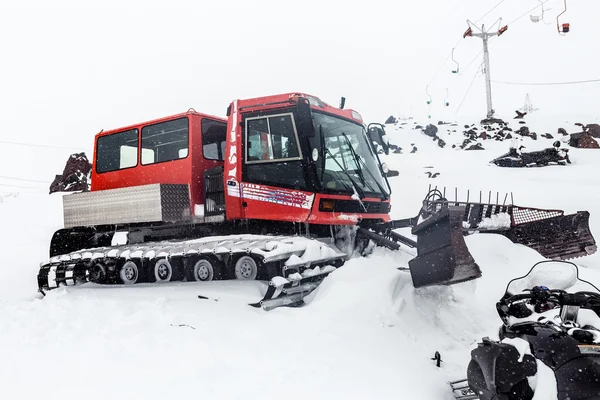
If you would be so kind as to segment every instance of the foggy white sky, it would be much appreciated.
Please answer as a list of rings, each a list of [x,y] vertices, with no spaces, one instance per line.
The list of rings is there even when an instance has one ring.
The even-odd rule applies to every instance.
[[[95,8],[83,7],[80,1],[0,1],[0,139],[33,143],[50,143],[90,148],[95,132],[193,109],[223,116],[231,99],[303,90],[337,106],[340,95],[347,97],[347,106],[360,112],[370,121],[382,121],[390,114],[411,114],[420,119],[427,114],[425,89],[467,27],[466,19],[477,20],[500,0],[450,0],[288,1],[276,0],[252,1],[124,1],[104,0]],[[571,23],[572,31],[565,38],[557,34],[555,16],[561,11],[562,0],[548,0],[546,18],[550,25],[533,24],[527,16],[509,26],[509,31],[491,43],[492,75],[495,80],[527,82],[562,81],[599,78],[600,1],[594,0],[569,0],[569,9],[563,20]],[[494,107],[500,115],[512,116],[514,109],[521,107],[528,92],[536,106],[548,113],[599,114],[600,83],[586,85],[541,87],[493,85]],[[432,119],[453,118],[480,62],[476,61],[458,77],[451,74],[452,63],[448,63],[429,87],[434,101]],[[506,24],[540,3],[536,0],[507,0],[482,21],[488,24],[503,16]],[[458,115],[485,116],[484,81],[478,77]],[[454,54],[464,69],[482,48],[479,38],[462,39]],[[450,94],[450,108],[443,107],[446,87]]]

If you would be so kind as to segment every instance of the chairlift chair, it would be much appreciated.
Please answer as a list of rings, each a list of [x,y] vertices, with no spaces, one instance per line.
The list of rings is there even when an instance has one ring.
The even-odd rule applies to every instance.
[[[545,22],[545,12],[551,10],[549,7],[549,9],[545,9],[544,4],[549,0],[538,0],[542,9],[540,15],[530,15],[530,18],[533,23],[537,23],[541,21],[545,24],[548,25],[553,23],[551,22]]]
[[[570,31],[570,24],[568,23],[560,23],[560,18],[567,10],[567,0],[564,0],[564,4],[565,8],[563,12],[558,15],[556,20],[557,22],[557,29],[559,33],[560,34],[564,36],[564,35]]]
[[[454,51],[455,49],[453,47],[452,52],[452,61],[456,64],[455,69],[452,70],[453,75],[454,74],[458,74],[460,69],[459,63],[455,60],[454,55]]]

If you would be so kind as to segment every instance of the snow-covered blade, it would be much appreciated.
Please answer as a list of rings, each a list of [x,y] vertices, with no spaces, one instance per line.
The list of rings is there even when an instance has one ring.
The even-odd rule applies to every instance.
[[[414,227],[411,232],[418,236],[417,246],[418,256],[408,262],[414,287],[419,287],[439,284],[446,285],[454,284],[471,280],[481,277],[481,271],[469,251],[464,240],[462,223],[465,212],[465,207],[448,207],[430,217]]]
[[[283,306],[294,307],[299,307],[305,304],[304,299],[314,291],[335,268],[330,266],[322,268],[317,267],[312,270],[306,270],[302,275],[298,273],[289,276],[288,278],[278,277],[271,279],[267,291],[264,296],[259,302],[249,304],[256,308],[260,307],[267,311]]]
[[[547,258],[565,260],[591,255],[597,251],[596,242],[590,230],[589,223],[590,214],[586,211],[580,211],[575,214],[563,215],[516,224],[509,230],[502,232],[505,236],[515,243],[522,244],[534,249]]]
[[[429,194],[424,203],[423,208],[425,216],[438,214],[449,207],[459,207],[463,208],[462,227],[467,234],[474,232],[502,234],[515,243],[522,244],[534,249],[546,258],[565,260],[590,255],[596,252],[597,246],[589,226],[589,219],[590,215],[588,211],[579,211],[574,214],[564,215],[564,211],[520,206],[509,204],[500,204],[476,202],[450,201],[444,198],[438,190],[439,199],[431,200]]]

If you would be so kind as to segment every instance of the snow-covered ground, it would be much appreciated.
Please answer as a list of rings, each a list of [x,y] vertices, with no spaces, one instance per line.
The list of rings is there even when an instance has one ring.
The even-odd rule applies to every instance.
[[[513,244],[502,236],[478,234],[466,237],[467,245],[483,272],[482,279],[448,287],[413,288],[408,274],[395,268],[407,265],[410,254],[379,249],[367,258],[351,260],[323,282],[311,303],[300,309],[281,308],[268,312],[246,306],[261,297],[265,287],[259,282],[176,283],[158,286],[99,287],[91,285],[51,291],[43,300],[35,293],[38,264],[46,259],[51,235],[62,223],[61,194],[47,195],[46,185],[31,183],[36,189],[1,187],[0,198],[0,385],[2,398],[89,399],[162,399],[166,398],[255,399],[273,396],[295,399],[395,399],[399,398],[452,399],[447,381],[464,377],[471,350],[482,336],[495,336],[500,324],[494,306],[511,278],[524,274],[541,256],[530,248]],[[567,211],[590,210],[592,233],[600,239],[600,150],[570,149],[573,165],[525,169],[506,169],[491,165],[488,161],[508,151],[509,142],[482,141],[485,151],[464,151],[450,146],[463,141],[464,122],[455,127],[441,126],[438,135],[448,143],[443,150],[432,139],[411,128],[412,119],[402,129],[388,128],[389,141],[402,146],[405,154],[389,154],[384,160],[401,175],[390,179],[393,190],[392,216],[398,218],[416,215],[429,184],[448,187],[448,194],[458,188],[459,197],[486,192],[513,193],[515,204]],[[23,178],[50,182],[70,153],[39,148],[27,150],[34,164],[16,168],[17,157],[9,153],[0,158],[0,171],[20,171]],[[527,125],[539,135],[563,127],[571,133],[579,131],[573,122],[598,123],[596,116],[572,119],[534,115],[526,117]],[[576,259],[582,278],[600,284],[600,255]],[[553,140],[522,140],[528,151],[552,146]],[[444,361],[439,369],[431,359],[438,350]],[[427,178],[427,171],[441,173],[434,179]],[[411,143],[417,145],[417,152],[410,155]],[[510,120],[512,128],[519,128],[518,121]],[[211,299],[200,301],[199,293]]]

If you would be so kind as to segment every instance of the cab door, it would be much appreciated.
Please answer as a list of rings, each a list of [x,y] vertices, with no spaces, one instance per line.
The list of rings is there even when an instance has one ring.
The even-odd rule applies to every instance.
[[[283,112],[275,114],[246,117],[243,121],[243,163],[241,191],[245,218],[250,219],[263,219],[293,222],[303,222],[308,219],[314,198],[314,193],[308,192],[306,165],[292,112]]]

